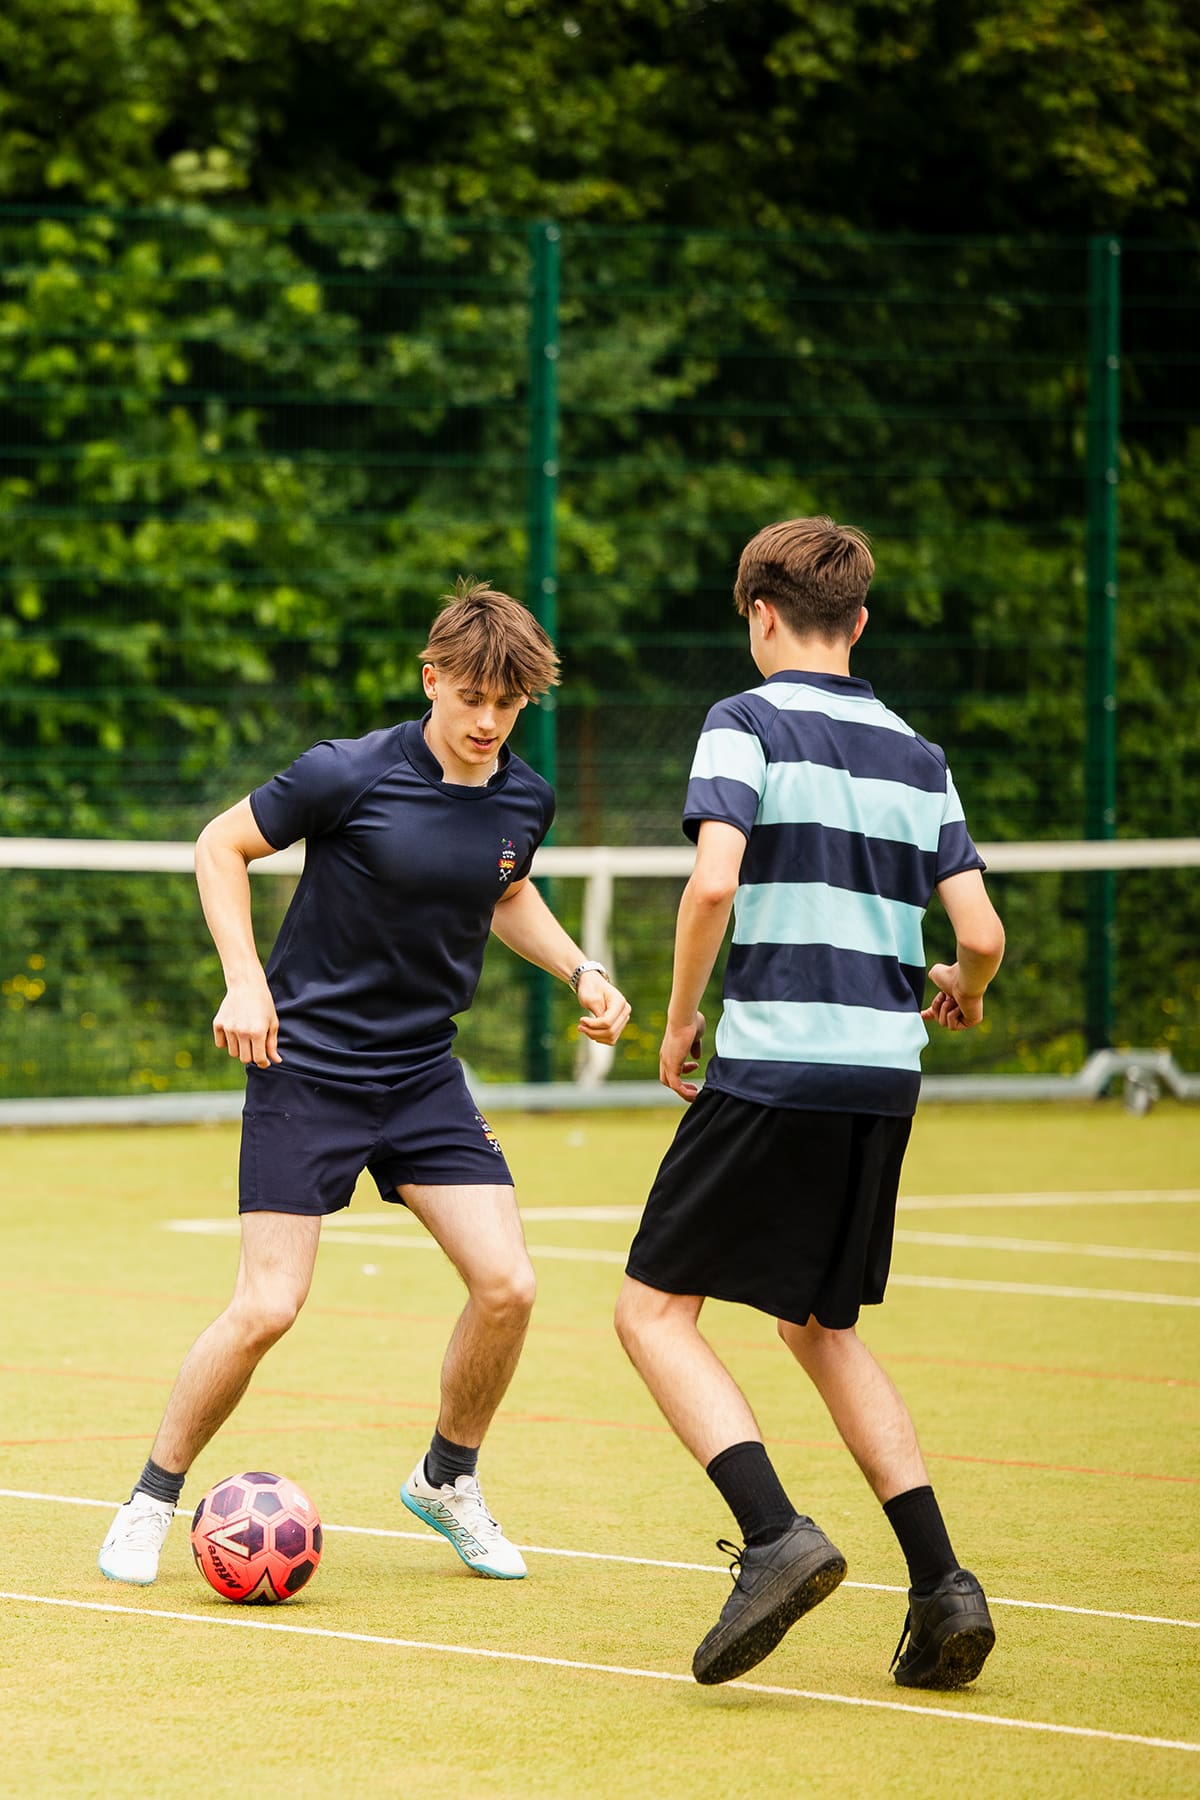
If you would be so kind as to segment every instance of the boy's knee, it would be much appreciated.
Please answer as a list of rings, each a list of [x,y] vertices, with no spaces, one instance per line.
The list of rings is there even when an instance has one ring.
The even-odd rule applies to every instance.
[[[474,1286],[471,1297],[494,1324],[511,1329],[528,1323],[536,1296],[536,1277],[531,1263],[526,1258],[501,1269],[492,1271]]]
[[[507,1286],[509,1311],[527,1321],[532,1312],[536,1298],[537,1288],[536,1276],[532,1265],[527,1259],[510,1272]]]
[[[263,1292],[254,1292],[240,1297],[235,1301],[231,1311],[247,1343],[265,1348],[278,1341],[294,1324],[303,1306],[307,1290],[286,1285]]]
[[[777,1320],[777,1331],[780,1338],[802,1364],[839,1353],[856,1339],[855,1327],[837,1328],[825,1327],[812,1314],[804,1325],[781,1319]]]
[[[619,1339],[626,1351],[632,1354],[634,1347],[655,1331],[680,1304],[679,1297],[657,1290],[626,1276],[618,1297],[614,1314],[614,1324]]]
[[[619,1292],[614,1311],[614,1327],[619,1340],[627,1350],[637,1327],[637,1303],[630,1295],[627,1281]]]

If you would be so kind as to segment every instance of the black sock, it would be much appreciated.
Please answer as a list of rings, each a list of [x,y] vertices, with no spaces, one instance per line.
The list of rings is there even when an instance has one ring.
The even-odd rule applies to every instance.
[[[918,1592],[930,1593],[944,1577],[959,1567],[932,1486],[922,1486],[897,1495],[883,1505],[883,1509],[895,1533],[908,1565],[911,1587]]]
[[[424,1463],[425,1479],[433,1486],[453,1485],[458,1475],[475,1475],[478,1459],[478,1447],[466,1447],[445,1439],[436,1428]]]
[[[736,1518],[746,1546],[766,1543],[782,1535],[791,1525],[796,1513],[775,1472],[762,1442],[748,1441],[727,1448],[712,1459],[705,1469]]]
[[[135,1486],[134,1492],[141,1491],[160,1501],[174,1506],[178,1504],[187,1473],[175,1473],[163,1469],[149,1458]]]

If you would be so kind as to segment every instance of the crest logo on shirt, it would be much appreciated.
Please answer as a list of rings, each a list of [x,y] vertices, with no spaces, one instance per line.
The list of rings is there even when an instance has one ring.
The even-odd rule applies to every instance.
[[[515,844],[510,838],[504,838],[501,843],[498,861],[498,872],[502,884],[507,883],[515,870],[517,859]]]
[[[499,1156],[503,1154],[500,1144],[494,1131],[482,1116],[476,1111],[475,1120],[481,1129],[488,1144],[494,1153]]]

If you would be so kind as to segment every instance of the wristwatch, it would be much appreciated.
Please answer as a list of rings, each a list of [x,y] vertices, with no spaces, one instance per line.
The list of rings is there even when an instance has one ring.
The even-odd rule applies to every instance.
[[[573,993],[577,994],[579,981],[585,973],[593,971],[598,973],[606,980],[610,979],[608,969],[599,961],[585,960],[576,967],[568,978],[569,985]]]

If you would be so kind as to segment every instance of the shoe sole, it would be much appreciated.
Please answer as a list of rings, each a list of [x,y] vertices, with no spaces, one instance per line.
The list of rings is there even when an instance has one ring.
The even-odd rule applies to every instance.
[[[98,1567],[101,1573],[107,1579],[127,1585],[146,1586],[152,1585],[158,1577],[155,1575],[142,1580],[125,1575],[115,1574],[106,1567],[102,1561],[98,1561]]]
[[[473,1573],[485,1578],[504,1580],[517,1580],[525,1578],[527,1571],[502,1571],[473,1560],[466,1556],[453,1535],[421,1509],[420,1503],[410,1496],[406,1489],[402,1489],[400,1497],[407,1510],[450,1544],[466,1567]]]
[[[845,1557],[836,1552],[801,1579],[797,1586],[778,1597],[764,1596],[765,1611],[737,1633],[736,1637],[701,1662],[698,1653],[693,1662],[693,1676],[700,1685],[715,1685],[737,1678],[766,1658],[796,1622],[832,1593],[848,1573]]]
[[[977,1678],[995,1643],[995,1632],[989,1621],[963,1627],[956,1619],[945,1622],[949,1629],[941,1639],[937,1638],[917,1663],[907,1669],[896,1669],[895,1676],[896,1683],[905,1687],[951,1690],[967,1686]]]

